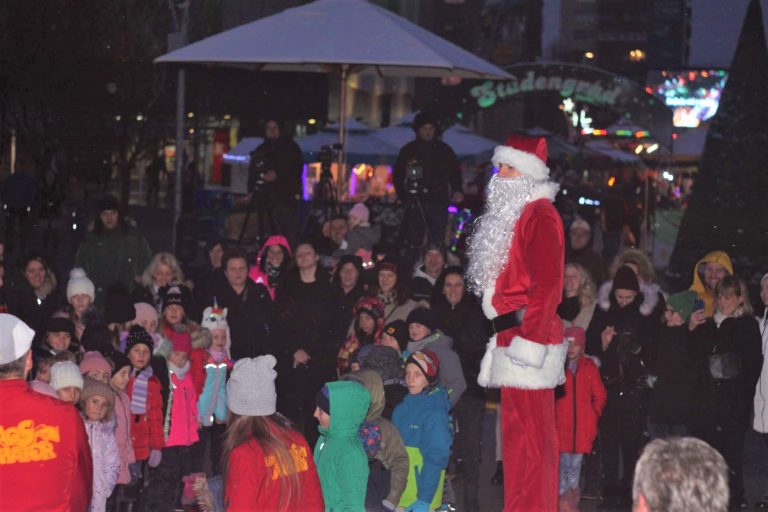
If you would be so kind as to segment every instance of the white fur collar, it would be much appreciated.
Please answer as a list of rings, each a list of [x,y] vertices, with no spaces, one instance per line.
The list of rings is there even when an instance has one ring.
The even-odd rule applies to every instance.
[[[646,284],[642,283],[640,286],[640,291],[643,295],[644,299],[640,307],[640,313],[644,316],[649,316],[654,310],[658,304],[659,298],[659,293],[663,293],[659,285],[655,283]],[[598,304],[603,311],[607,311],[610,307],[610,293],[614,282],[610,280],[600,286],[598,294]]]
[[[556,196],[559,190],[560,186],[558,183],[547,180],[536,184],[531,193],[531,198],[528,204],[536,200],[543,198],[547,198],[550,202],[554,202]]]

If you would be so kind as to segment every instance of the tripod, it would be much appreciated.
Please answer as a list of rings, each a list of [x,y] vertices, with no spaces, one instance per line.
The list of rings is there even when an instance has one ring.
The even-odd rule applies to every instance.
[[[257,231],[255,240],[259,248],[270,233],[276,233],[272,206],[270,200],[264,189],[264,180],[259,180],[253,187],[250,200],[237,242],[237,248],[241,246],[252,213],[256,210],[257,218]],[[269,222],[269,232],[265,232],[265,222]]]
[[[427,245],[428,237],[428,227],[420,192],[414,189],[410,189],[407,193],[405,204],[404,212],[399,235],[400,240],[405,240],[406,252],[410,255],[420,254]],[[414,230],[420,230],[420,235],[413,236]],[[418,222],[421,222],[421,228],[418,227]]]

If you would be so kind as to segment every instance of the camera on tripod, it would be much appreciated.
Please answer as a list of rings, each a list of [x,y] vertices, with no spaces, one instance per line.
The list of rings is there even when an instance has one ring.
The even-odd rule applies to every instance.
[[[249,166],[248,185],[249,191],[259,191],[265,182],[265,174],[270,170],[274,170],[275,167],[273,155],[269,152],[261,151],[255,151],[251,153],[251,161]]]
[[[423,184],[424,170],[423,162],[419,159],[412,159],[406,164],[405,183],[406,192],[411,195],[421,195],[427,192]]]
[[[343,146],[339,143],[338,143],[321,146],[319,154],[319,159],[321,167],[321,178],[332,179],[331,168],[337,152],[341,150]]]

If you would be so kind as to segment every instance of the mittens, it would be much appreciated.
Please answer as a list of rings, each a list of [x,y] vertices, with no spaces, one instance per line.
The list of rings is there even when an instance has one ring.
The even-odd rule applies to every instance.
[[[406,507],[405,512],[429,512],[430,508],[430,504],[422,500],[417,500],[410,505],[411,506]]]
[[[161,462],[162,458],[162,454],[161,450],[156,450],[152,449],[150,453],[148,461],[148,465],[152,468],[156,468]]]

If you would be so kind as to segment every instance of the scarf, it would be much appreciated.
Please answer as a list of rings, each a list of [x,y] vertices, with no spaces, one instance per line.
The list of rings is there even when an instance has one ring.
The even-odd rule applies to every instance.
[[[132,391],[130,409],[132,414],[142,415],[146,414],[148,390],[148,381],[153,376],[152,366],[147,366],[146,368],[137,372],[134,369],[135,379]]]
[[[279,280],[281,272],[281,266],[274,266],[267,261],[266,264],[266,271],[268,283],[270,288],[275,288],[279,284]]]
[[[397,293],[395,289],[393,289],[388,292],[379,292],[378,297],[385,306],[387,306],[395,303],[397,299]]]

